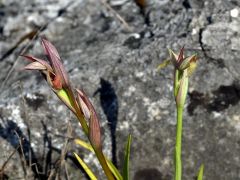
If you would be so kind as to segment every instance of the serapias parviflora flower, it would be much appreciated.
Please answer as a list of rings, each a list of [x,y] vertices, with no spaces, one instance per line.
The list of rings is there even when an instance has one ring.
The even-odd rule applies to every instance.
[[[42,38],[41,42],[46,55],[49,62],[45,61],[47,60],[40,59],[30,55],[21,55],[32,62],[31,63],[25,66],[24,69],[29,70],[39,70],[43,75],[46,80],[53,90],[62,101],[75,113],[75,109],[73,108],[72,101],[73,98],[70,98],[69,95],[68,91],[72,89],[70,85],[68,76],[64,68],[60,57],[56,49],[48,40]]]
[[[169,58],[162,63],[158,66],[158,69],[161,69],[165,67],[169,64],[172,63],[174,67],[174,94],[177,106],[182,107],[184,105],[188,89],[188,79],[195,69],[197,64],[197,58],[196,54],[186,57],[184,57],[184,48],[181,48],[180,52],[178,55],[174,53],[170,48],[169,51]]]

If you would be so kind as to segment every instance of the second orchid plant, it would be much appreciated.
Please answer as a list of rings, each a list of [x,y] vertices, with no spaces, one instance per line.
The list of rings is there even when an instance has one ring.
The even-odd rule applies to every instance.
[[[174,53],[170,48],[169,51],[169,58],[159,65],[158,68],[159,69],[163,68],[169,64],[172,63],[174,67],[174,84],[173,82],[174,90],[174,95],[176,104],[177,114],[176,140],[175,143],[175,180],[181,180],[182,178],[182,162],[181,158],[182,146],[182,134],[183,114],[184,106],[188,90],[188,86],[189,78],[194,70],[195,70],[197,64],[197,58],[196,54],[186,57],[184,57],[184,48],[181,48],[180,52],[178,55]],[[202,164],[201,166],[198,175],[198,180],[202,180],[204,166]]]

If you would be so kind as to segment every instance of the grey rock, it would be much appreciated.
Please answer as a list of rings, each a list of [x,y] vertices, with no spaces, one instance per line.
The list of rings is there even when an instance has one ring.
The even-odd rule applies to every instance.
[[[183,137],[183,179],[194,179],[201,164],[205,164],[204,178],[214,180],[223,179],[234,180],[240,178],[239,170],[240,166],[239,149],[240,116],[239,111],[240,90],[239,75],[240,64],[239,59],[240,43],[240,16],[231,16],[231,10],[235,9],[240,10],[238,1],[211,0],[201,1],[190,0],[162,1],[149,1],[145,15],[141,14],[139,8],[131,1],[127,1],[114,8],[129,24],[133,28],[133,32],[128,32],[115,14],[101,4],[94,1],[75,1],[68,3],[64,1],[55,1],[51,2],[34,0],[30,3],[26,1],[0,1],[0,29],[0,46],[1,90],[0,113],[0,152],[3,152],[0,161],[2,165],[18,145],[18,139],[16,132],[23,137],[24,154],[28,159],[31,153],[35,155],[31,160],[39,165],[45,175],[57,167],[57,163],[66,140],[68,122],[71,122],[73,137],[80,137],[85,139],[77,121],[62,103],[57,99],[39,73],[20,70],[26,63],[19,55],[26,46],[31,42],[26,53],[43,58],[43,52],[38,39],[30,42],[27,38],[10,51],[23,36],[35,29],[47,24],[40,32],[40,36],[46,36],[57,47],[68,72],[73,86],[84,89],[95,106],[101,120],[105,153],[116,162],[121,169],[123,162],[124,147],[129,133],[133,136],[130,172],[131,179],[172,179],[174,170],[174,150],[176,118],[174,99],[172,93],[172,78],[173,68],[169,67],[159,72],[156,71],[156,66],[168,57],[167,48],[171,48],[177,51],[185,44],[186,54],[198,53],[199,60],[197,69],[191,78],[188,97],[184,114]],[[78,152],[103,180],[104,176],[97,164],[96,157],[79,147],[70,141],[66,161],[70,179],[85,178],[80,170],[74,165],[72,152]],[[9,162],[5,174],[12,178],[25,177],[18,151]],[[47,157],[45,152],[52,153],[52,163],[46,168],[49,172],[44,171],[44,161]],[[37,170],[26,164],[27,170],[27,179],[33,179]],[[64,170],[59,174],[64,177]]]

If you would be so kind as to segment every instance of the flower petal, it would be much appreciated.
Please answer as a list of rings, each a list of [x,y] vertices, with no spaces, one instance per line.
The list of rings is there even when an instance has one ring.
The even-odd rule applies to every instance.
[[[20,55],[23,57],[31,61],[36,62],[36,61],[40,63],[41,64],[46,67],[46,69],[52,72],[53,72],[52,68],[51,67],[46,61],[32,56],[28,55]]]
[[[184,58],[184,54],[183,56],[184,51],[184,47],[182,47],[178,56],[177,62],[180,64],[183,60]]]
[[[49,60],[52,65],[52,67],[56,75],[56,76],[60,76],[61,78],[60,77],[63,87],[69,86],[69,82],[67,74],[64,68],[59,55],[56,49],[48,40],[44,39],[42,39],[42,44],[44,48],[44,50],[46,54],[49,58]]]
[[[86,97],[83,92],[84,91],[78,90],[77,91],[77,97],[78,103],[84,115],[87,120],[90,120],[91,113],[89,108],[88,107],[86,103],[87,103],[87,101],[85,97]]]
[[[178,55],[177,55],[170,49],[168,49],[170,58],[169,58],[175,67],[177,64]]]
[[[197,58],[196,54],[193,55],[189,57],[185,58],[184,58],[177,68],[180,70],[184,70],[189,67],[192,62],[196,62]]]
[[[25,66],[24,69],[29,70],[46,70],[47,69],[46,66],[45,66],[42,64],[36,61],[34,62],[33,62]]]

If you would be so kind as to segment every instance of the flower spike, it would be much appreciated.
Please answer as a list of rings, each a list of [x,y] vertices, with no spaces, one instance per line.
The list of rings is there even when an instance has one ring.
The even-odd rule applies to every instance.
[[[55,91],[60,90],[64,87],[65,88],[69,88],[70,86],[69,80],[66,72],[64,68],[59,55],[56,49],[50,42],[45,39],[42,39],[42,44],[45,52],[48,57],[50,64],[46,61],[29,55],[22,55],[22,56],[31,61],[33,62],[26,66],[25,65],[25,69],[30,70],[37,70],[41,71],[44,75],[47,81]]]

